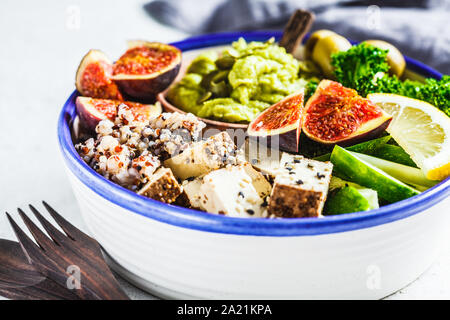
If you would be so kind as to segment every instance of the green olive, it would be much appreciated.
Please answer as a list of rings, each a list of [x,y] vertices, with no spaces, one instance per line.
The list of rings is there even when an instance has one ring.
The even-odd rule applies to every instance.
[[[330,78],[334,78],[333,67],[331,64],[331,54],[342,51],[346,51],[351,47],[351,43],[347,39],[340,35],[334,34],[323,38],[318,40],[314,48],[312,56],[313,61],[319,66],[326,77]]]
[[[404,57],[400,51],[393,45],[385,41],[379,40],[366,40],[364,42],[380,49],[389,50],[387,57],[387,61],[390,67],[389,73],[398,76],[396,77],[401,77],[406,67],[406,63]]]
[[[307,59],[311,59],[313,51],[315,46],[318,41],[319,40],[328,36],[336,34],[336,33],[330,30],[322,29],[323,30],[318,30],[311,34],[305,45],[305,58]]]

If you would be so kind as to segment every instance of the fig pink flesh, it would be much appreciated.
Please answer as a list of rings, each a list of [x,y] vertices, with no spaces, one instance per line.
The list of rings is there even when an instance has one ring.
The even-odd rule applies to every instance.
[[[313,96],[308,101],[306,105],[302,123],[303,132],[311,139],[324,144],[330,144],[349,145],[376,137],[386,129],[392,117],[385,112],[379,107],[369,100],[359,96],[355,90],[347,88],[336,82],[329,80],[322,80]]]
[[[278,147],[282,150],[290,152],[298,152],[299,144],[299,140],[301,129],[301,114],[303,107],[303,103],[304,95],[302,90],[302,92],[291,95],[270,107],[257,116],[249,125],[248,132],[249,137],[257,137],[261,144],[263,143],[272,148]]]
[[[112,64],[106,56],[105,54],[97,50],[90,50],[82,60],[78,68],[76,76],[76,86],[78,91],[83,95],[88,97],[106,99],[114,99],[123,100],[122,95],[119,90],[117,84],[112,81]]]
[[[155,99],[158,94],[166,89],[174,80],[179,72],[181,64],[181,51],[174,47],[166,44],[137,41],[133,45],[116,63],[113,68],[113,78],[123,92],[130,97],[150,101]]]
[[[157,105],[150,105],[137,103],[128,101],[124,101],[104,99],[96,99],[78,96],[76,100],[76,109],[82,125],[85,129],[93,131],[99,122],[106,119],[114,120],[117,114],[119,105],[124,104],[130,109],[134,116],[134,121],[146,121],[153,116],[159,115],[161,111],[160,107]]]

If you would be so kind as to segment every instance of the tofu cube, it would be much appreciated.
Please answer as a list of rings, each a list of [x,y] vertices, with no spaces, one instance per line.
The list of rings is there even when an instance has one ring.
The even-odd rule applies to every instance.
[[[178,197],[182,193],[182,189],[177,180],[170,169],[161,167],[150,177],[148,183],[138,191],[138,194],[157,200],[167,203],[174,203]]]
[[[190,200],[192,205],[197,207],[207,212],[226,215],[234,217],[261,217],[267,214],[264,205],[264,201],[260,196],[253,184],[251,178],[247,173],[243,164],[239,166],[231,166],[213,171],[202,177],[192,181],[187,184],[184,189]]]
[[[184,190],[183,190],[179,196],[177,198],[175,202],[173,202],[173,204],[179,206],[187,208],[192,208],[188,197]]]
[[[236,156],[236,147],[227,132],[222,132],[213,136],[212,136],[205,140],[194,143],[180,154],[164,161],[164,166],[171,169],[176,177],[184,180],[188,178],[201,176],[213,170],[221,168],[229,164],[237,164],[238,160]]]
[[[252,185],[256,192],[263,202],[266,197],[269,196],[272,188],[271,184],[265,179],[264,175],[254,169],[248,162],[236,168],[236,170],[231,168],[218,170],[219,172],[214,174],[210,174],[209,177],[213,177],[217,175],[222,175],[239,170],[239,176],[247,181],[250,180]],[[202,203],[202,199],[206,199],[204,195],[208,187],[201,186],[205,183],[204,175],[192,180],[183,182],[183,190],[189,200],[191,207],[204,210],[206,205]]]
[[[278,217],[290,218],[297,217],[320,217],[325,203],[331,177],[333,166],[330,162],[323,162],[307,159],[303,157],[284,153],[280,162],[281,166],[276,173],[274,184],[270,198],[268,211],[269,215],[274,215]]]
[[[247,175],[251,178],[253,186],[258,193],[261,198],[264,199],[268,196],[270,195],[272,189],[272,185],[270,184],[262,173],[254,169],[252,165],[249,163],[244,163],[243,167]]]
[[[203,177],[199,177],[190,181],[185,180],[183,183],[183,190],[187,197],[190,204],[190,207],[198,209],[202,209],[201,202],[201,196],[200,189],[203,182]]]
[[[255,168],[262,173],[270,178],[274,178],[275,175],[280,166],[280,161],[284,153],[277,149],[272,149],[268,147],[250,139],[246,139],[245,143],[243,144],[241,148],[246,160]]]

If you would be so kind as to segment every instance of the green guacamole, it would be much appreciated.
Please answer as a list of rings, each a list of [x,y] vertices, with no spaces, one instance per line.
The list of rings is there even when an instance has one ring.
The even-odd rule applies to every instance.
[[[256,115],[271,105],[279,101],[286,96],[306,87],[307,79],[298,76],[302,68],[301,63],[279,46],[272,39],[266,42],[248,42],[241,38],[220,54],[214,51],[206,52],[196,57],[189,67],[184,78],[169,90],[168,97],[173,104],[200,117],[230,122],[247,123],[254,119]]]

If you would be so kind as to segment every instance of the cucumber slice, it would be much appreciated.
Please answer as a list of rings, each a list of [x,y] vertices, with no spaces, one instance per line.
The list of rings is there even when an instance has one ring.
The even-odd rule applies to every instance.
[[[324,210],[324,215],[333,215],[371,210],[372,206],[370,200],[370,196],[374,194],[377,196],[377,192],[373,190],[369,189],[358,189],[352,186],[347,186],[340,189],[336,192],[331,194],[325,205]],[[366,197],[369,196],[369,199]],[[377,205],[378,208],[378,202]]]
[[[363,187],[355,183],[343,180],[333,175],[330,182],[329,189],[330,192],[326,204],[325,203],[324,215],[331,214],[339,214],[370,210],[379,208],[378,196],[376,191],[374,190]]]
[[[361,153],[368,154],[372,154],[377,149],[381,146],[386,145],[386,144],[391,138],[390,134],[376,139],[371,140],[351,146],[346,148],[348,150]],[[323,161],[330,161],[331,153],[327,153],[327,154],[317,157],[314,158],[314,160]]]
[[[379,204],[378,195],[377,191],[376,191],[372,189],[364,188],[360,188],[362,189],[358,189],[359,193],[365,198],[366,198],[369,204],[369,210],[375,209],[379,208]]]
[[[371,155],[376,157],[408,166],[417,168],[417,166],[408,154],[401,147],[389,144],[384,144],[375,149],[373,153],[370,154]],[[352,151],[358,152],[360,151],[353,150]],[[359,152],[362,153],[369,154],[364,152]]]
[[[412,185],[417,185],[429,188],[440,182],[427,179],[422,170],[416,168],[393,162],[367,155],[354,152],[349,152],[352,154],[364,161],[365,161],[382,170],[388,174],[405,183]]]
[[[362,160],[350,152],[338,146],[335,146],[331,156],[331,161],[340,173],[341,172],[347,176],[348,176],[351,181],[368,188],[376,190],[380,197],[392,203],[420,194],[419,191],[407,185],[367,162]]]

